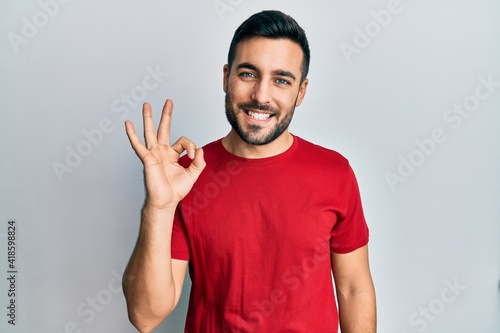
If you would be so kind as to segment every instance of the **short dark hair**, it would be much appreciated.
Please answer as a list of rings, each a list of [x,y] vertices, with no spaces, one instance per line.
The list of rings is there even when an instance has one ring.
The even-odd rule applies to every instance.
[[[239,43],[244,40],[256,36],[260,36],[273,39],[288,39],[298,44],[301,48],[303,52],[303,58],[301,71],[302,73],[301,82],[305,79],[308,73],[310,60],[310,53],[308,41],[305,32],[292,17],[276,10],[267,10],[253,15],[241,24],[235,32],[229,48],[228,57],[228,68],[230,70],[236,54],[236,50]]]

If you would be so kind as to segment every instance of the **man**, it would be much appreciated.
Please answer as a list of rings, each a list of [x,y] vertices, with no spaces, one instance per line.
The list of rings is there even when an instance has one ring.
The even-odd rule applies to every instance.
[[[131,122],[126,122],[126,129],[133,148],[144,164],[147,195],[143,209],[140,231],[136,246],[124,275],[124,288],[130,320],[142,332],[150,332],[172,312],[178,302],[188,265],[192,283],[185,332],[322,332],[337,332],[339,322],[343,333],[372,333],[376,331],[375,295],[368,263],[368,230],[363,215],[357,184],[347,160],[335,152],[312,144],[290,133],[288,127],[296,107],[302,103],[308,86],[309,47],[304,31],[292,18],[278,11],[265,11],[252,16],[236,30],[223,71],[223,88],[226,94],[226,114],[232,128],[227,136],[200,149],[184,136],[171,145],[169,141],[172,101],[166,100],[157,134],[154,129],[151,107],[146,103],[143,108],[145,147],[140,141]],[[333,271],[339,311],[336,306],[332,281]],[[185,150],[188,156],[179,158]]]

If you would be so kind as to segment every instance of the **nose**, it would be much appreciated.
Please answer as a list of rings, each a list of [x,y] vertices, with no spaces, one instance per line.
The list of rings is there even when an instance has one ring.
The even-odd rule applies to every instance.
[[[255,82],[252,93],[251,98],[260,105],[265,105],[270,104],[271,100],[271,92],[270,90],[271,88],[267,80],[264,80],[260,79]]]

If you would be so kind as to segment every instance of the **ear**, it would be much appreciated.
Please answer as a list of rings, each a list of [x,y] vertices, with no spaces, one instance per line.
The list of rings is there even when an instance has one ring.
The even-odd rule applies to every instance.
[[[227,88],[229,77],[229,71],[228,64],[225,64],[223,67],[223,90],[226,94],[227,92]]]
[[[304,98],[306,93],[309,80],[306,78],[300,85],[299,90],[296,101],[295,105],[296,107],[300,106]]]

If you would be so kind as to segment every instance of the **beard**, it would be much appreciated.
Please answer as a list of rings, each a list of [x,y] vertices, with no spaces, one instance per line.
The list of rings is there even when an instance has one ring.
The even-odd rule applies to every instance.
[[[232,99],[229,93],[226,93],[225,102],[225,110],[227,119],[234,130],[245,143],[252,145],[265,145],[272,142],[287,130],[294,114],[295,104],[289,109],[284,118],[278,121],[272,129],[268,129],[266,134],[266,127],[255,124],[246,125],[246,128],[238,121],[236,112],[233,106]],[[254,101],[246,103],[240,103],[235,106],[240,110],[249,110],[249,109],[265,111],[271,113],[273,117],[279,119],[282,113],[280,109],[275,109],[267,105],[260,105]]]

